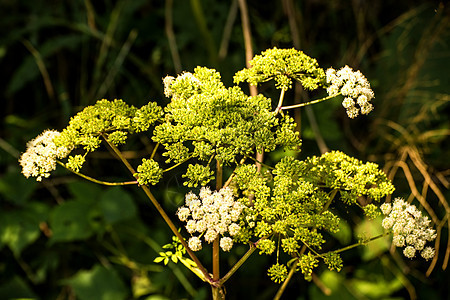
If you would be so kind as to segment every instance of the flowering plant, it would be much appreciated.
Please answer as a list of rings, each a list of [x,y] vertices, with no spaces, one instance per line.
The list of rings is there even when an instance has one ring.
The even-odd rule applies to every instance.
[[[330,269],[339,271],[343,265],[341,252],[393,233],[393,245],[404,248],[405,257],[413,258],[418,250],[425,259],[430,259],[434,254],[432,247],[425,247],[425,242],[435,240],[436,235],[429,222],[415,207],[400,200],[380,205],[386,217],[383,222],[386,232],[379,236],[368,238],[340,249],[330,249],[327,245],[330,235],[340,230],[340,219],[347,216],[336,213],[334,206],[358,207],[368,219],[375,219],[380,213],[378,206],[384,197],[393,193],[394,187],[377,165],[370,162],[364,163],[339,151],[333,151],[301,160],[296,157],[301,148],[300,134],[293,119],[286,111],[329,100],[343,98],[342,104],[350,118],[372,112],[374,94],[367,79],[360,73],[347,66],[337,71],[332,68],[324,71],[314,59],[297,50],[272,48],[263,52],[251,61],[252,67],[237,72],[234,78],[235,83],[248,82],[254,86],[274,79],[276,88],[281,90],[277,106],[272,107],[272,100],[263,95],[247,96],[239,86],[225,87],[218,71],[198,66],[194,71],[164,78],[164,92],[171,102],[163,109],[153,101],[138,109],[120,100],[101,100],[77,114],[61,132],[47,131],[29,143],[27,150],[20,159],[24,175],[36,177],[38,181],[48,177],[58,164],[91,181],[106,185],[136,185],[141,188],[159,212],[174,234],[173,243],[168,245],[173,251],[161,252],[154,262],[179,261],[211,286],[213,299],[225,299],[224,284],[245,262],[254,252],[267,255],[276,254],[276,260],[266,273],[276,283],[282,283],[275,298],[280,298],[294,273],[301,272],[306,280],[311,280],[314,270],[321,262]],[[122,182],[105,182],[80,172],[88,154],[98,149],[102,143],[106,144],[137,180]],[[166,172],[178,167],[184,168],[185,185],[194,190],[186,194],[184,203],[175,214],[185,227],[185,231],[179,228],[152,193],[153,186],[158,184]],[[123,154],[120,149],[130,135],[144,133],[154,144],[152,151],[135,167]],[[294,80],[310,91],[325,89],[328,95],[320,99],[288,106],[284,105],[285,92],[291,89]],[[248,251],[222,276],[219,268],[220,251],[231,251],[235,243],[248,244]],[[256,159],[255,155],[280,149],[293,150],[273,166]],[[195,253],[205,248],[212,244],[212,274],[204,266]],[[279,253],[291,258],[285,262]],[[215,182],[215,191],[210,185]]]

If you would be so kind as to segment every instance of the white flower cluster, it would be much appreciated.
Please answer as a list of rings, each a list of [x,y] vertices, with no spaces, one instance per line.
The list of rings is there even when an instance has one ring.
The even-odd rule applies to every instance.
[[[391,229],[393,232],[393,244],[397,247],[404,247],[403,254],[409,258],[413,258],[417,251],[421,251],[421,256],[427,260],[431,259],[435,255],[435,250],[431,247],[425,247],[426,241],[433,241],[436,237],[436,231],[429,226],[431,222],[427,216],[422,216],[422,213],[415,206],[408,203],[402,199],[396,198],[392,205],[389,203],[384,203],[380,207],[384,215],[386,215],[382,222],[382,226],[386,229]]]
[[[206,242],[210,243],[220,236],[220,246],[223,251],[229,251],[233,245],[233,241],[231,237],[237,234],[241,227],[236,223],[245,207],[245,205],[237,201],[235,201],[231,189],[227,187],[221,189],[213,192],[207,187],[202,187],[198,196],[191,192],[185,196],[185,206],[180,207],[177,212],[177,215],[182,222],[187,222],[186,227],[187,231],[192,235],[196,233],[201,234],[198,236],[193,236],[189,239],[188,244],[191,250],[196,251],[201,250],[202,244],[200,237],[203,237]],[[224,235],[228,233],[229,237]]]
[[[358,116],[359,112],[363,114],[368,114],[373,110],[373,106],[370,102],[374,96],[374,94],[366,77],[359,71],[354,72],[349,66],[346,66],[337,71],[330,67],[326,72],[326,82],[331,84],[327,89],[327,93],[331,96],[341,93],[344,97],[342,104],[346,110],[347,114],[350,118],[354,118]],[[356,102],[359,106],[359,109],[356,105]]]
[[[57,147],[53,141],[55,137],[60,135],[59,131],[51,130],[46,130],[40,135],[27,143],[27,151],[20,156],[19,162],[22,167],[22,172],[25,177],[29,178],[30,176],[35,177],[37,181],[39,181],[50,176],[50,172],[56,169],[56,159],[65,157],[69,154],[71,150],[65,147]]]

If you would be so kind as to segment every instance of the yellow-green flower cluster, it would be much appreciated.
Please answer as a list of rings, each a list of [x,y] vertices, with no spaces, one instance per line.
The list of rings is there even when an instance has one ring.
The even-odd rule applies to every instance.
[[[39,181],[50,176],[50,172],[56,169],[57,159],[65,158],[70,153],[71,149],[70,147],[62,146],[57,146],[53,139],[61,134],[57,131],[53,130],[45,130],[43,133],[27,143],[27,151],[21,155],[19,162],[22,167],[22,172],[25,177],[36,177],[36,180]]]
[[[405,247],[403,253],[407,258],[412,258],[416,255],[416,251],[419,251],[422,257],[427,260],[432,259],[436,251],[431,247],[425,247],[426,243],[432,241],[437,237],[436,232],[430,225],[431,222],[427,216],[422,216],[422,213],[415,206],[408,203],[400,198],[396,198],[393,203],[385,203],[380,207],[383,213],[386,217],[383,219],[382,226],[388,230],[392,230],[393,234],[393,244],[397,247]]]
[[[190,191],[185,197],[185,205],[179,208],[177,212],[177,216],[182,222],[186,222],[186,229],[192,235],[188,242],[189,247],[194,251],[199,251],[202,247],[201,236],[208,243],[213,242],[216,238],[220,238],[219,244],[223,251],[230,251],[233,245],[233,241],[232,237],[238,234],[241,228],[238,221],[245,205],[238,201],[235,201],[232,190],[227,187],[213,192],[207,187],[202,187],[198,196]]]
[[[368,114],[373,110],[373,106],[370,102],[374,96],[374,94],[366,77],[359,71],[354,71],[348,66],[346,66],[337,71],[332,68],[327,69],[326,74],[326,80],[329,85],[327,91],[330,96],[341,94],[345,97],[342,104],[346,110],[347,114],[350,118],[354,118],[358,116],[359,112],[363,114]],[[358,104],[359,108],[355,105]]]
[[[363,195],[374,202],[393,192],[394,187],[375,163],[363,163],[338,151],[331,151],[319,157],[311,157],[304,160],[298,160],[293,157],[285,157],[277,164],[272,172],[273,176],[273,182],[269,182],[269,177],[263,177],[253,165],[242,165],[235,170],[235,185],[246,195],[253,195],[253,202],[245,211],[246,215],[241,222],[242,233],[239,237],[244,241],[250,236],[260,239],[256,244],[261,253],[270,254],[281,250],[287,254],[296,257],[301,257],[300,266],[306,278],[310,279],[312,268],[317,267],[318,259],[323,259],[324,263],[332,270],[342,268],[342,260],[337,253],[321,255],[322,245],[326,242],[323,232],[329,232],[334,233],[339,231],[339,218],[329,208],[336,201],[341,201],[348,205],[358,205],[357,199]],[[376,205],[370,204],[363,208],[367,216],[372,217],[377,216]],[[314,257],[300,254],[300,249],[305,246],[315,253]],[[274,273],[279,267],[271,270],[271,276],[280,280],[281,276],[275,277]]]
[[[290,149],[299,147],[301,143],[293,119],[287,116],[283,119],[278,118],[271,109],[271,100],[261,95],[249,97],[237,86],[226,88],[222,82],[220,73],[215,70],[202,67],[196,67],[193,73],[187,72],[181,74],[176,77],[169,76],[164,79],[165,94],[172,99],[164,110],[166,111],[164,122],[156,127],[152,139],[161,144],[167,150],[162,154],[167,157],[167,161],[180,162],[189,157],[194,157],[205,162],[214,158],[226,165],[237,162],[238,156],[255,154],[256,150],[271,152],[279,145]]]
[[[289,49],[279,49],[275,47],[262,52],[261,55],[256,55],[250,62],[251,68],[241,70],[236,73],[234,79],[235,84],[246,81],[253,85],[274,79],[276,88],[286,90],[292,88],[292,80],[299,81],[306,90],[315,90],[321,85],[325,75],[323,70],[319,66],[316,59],[312,58],[300,51],[293,48]]]
[[[146,185],[150,184],[154,185],[157,184],[162,177],[162,169],[160,168],[158,163],[152,159],[143,159],[142,164],[137,167],[137,171],[138,172],[133,175],[137,178],[139,185]]]

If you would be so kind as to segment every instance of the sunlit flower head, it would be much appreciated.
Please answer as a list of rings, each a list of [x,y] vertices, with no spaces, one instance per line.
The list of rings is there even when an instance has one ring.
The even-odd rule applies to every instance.
[[[237,235],[242,227],[237,223],[243,210],[245,205],[235,200],[231,189],[227,187],[221,189],[213,192],[207,187],[202,187],[198,196],[191,192],[186,195],[185,200],[185,205],[181,207],[177,210],[177,215],[181,222],[186,222],[186,230],[192,235],[199,234],[199,238],[193,240],[193,248],[189,243],[189,247],[194,251],[202,249],[198,246],[198,242],[202,236],[206,242],[210,243],[220,237],[220,246],[223,251],[229,251],[233,245],[233,241],[231,237]]]
[[[406,257],[411,258],[415,257],[417,251],[421,251],[421,256],[427,260],[432,258],[435,254],[433,247],[425,247],[427,242],[433,241],[437,235],[435,230],[430,225],[431,222],[427,216],[422,216],[422,213],[415,206],[408,203],[400,198],[396,198],[392,204],[388,203],[381,204],[381,210],[386,217],[382,220],[382,225],[384,228],[393,232],[393,245],[397,247],[405,247],[403,253]]]
[[[45,130],[43,133],[27,143],[27,151],[20,156],[19,162],[22,167],[22,172],[25,177],[29,178],[30,176],[35,177],[37,181],[39,181],[50,176],[50,172],[56,169],[56,160],[59,158],[65,158],[70,152],[72,150],[65,147],[58,147],[53,141],[53,139],[61,134],[57,131],[53,130]]]
[[[369,102],[374,98],[374,94],[366,77],[359,71],[354,71],[348,66],[346,66],[337,71],[330,67],[326,72],[326,80],[329,85],[326,92],[331,96],[341,94],[344,98],[342,105],[346,110],[349,117],[352,118],[358,117],[359,113],[366,114],[370,113],[373,109],[373,105]]]

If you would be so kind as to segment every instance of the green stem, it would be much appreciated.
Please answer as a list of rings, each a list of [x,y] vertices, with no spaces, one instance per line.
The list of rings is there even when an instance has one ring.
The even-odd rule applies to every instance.
[[[289,106],[280,107],[280,110],[284,110],[296,108],[302,107],[314,104],[319,103],[323,101],[325,101],[335,97],[341,94],[342,93],[337,93],[339,94],[332,95],[322,98],[318,99],[308,102],[298,104]]]
[[[214,240],[213,245],[213,280],[217,282],[220,278],[220,253],[219,236]],[[220,160],[216,160],[216,191],[220,190],[222,186],[223,168],[222,168]]]
[[[87,180],[97,184],[109,186],[118,186],[131,185],[135,185],[139,183],[137,181],[119,182],[109,182],[96,179],[81,173],[73,170],[69,168],[67,168],[65,164],[57,160],[56,162],[71,172]]]
[[[178,265],[173,263],[169,263],[168,266],[173,272],[174,274],[186,290],[191,296],[193,299],[197,292],[188,279],[178,266]],[[141,233],[132,228],[123,228],[123,230],[129,234],[133,235],[137,238],[141,240],[146,244],[154,251],[157,253],[163,251],[163,248],[154,240],[144,234]]]
[[[177,167],[187,161],[193,157],[192,155],[190,156],[184,160],[162,171],[165,172],[169,171]]]
[[[196,264],[200,271],[203,273],[205,280],[211,283],[213,282],[211,277],[208,272],[201,263],[200,261],[194,253],[189,247],[187,243],[175,225],[166,213],[155,197],[147,186],[140,186],[144,192],[158,211],[166,223],[175,235],[178,238],[188,254],[191,258]],[[119,150],[116,146],[110,143],[105,139],[106,142],[118,157],[134,176],[136,172],[129,162],[125,159]]]
[[[294,273],[298,263],[298,258],[293,264],[287,277],[277,292],[274,298],[272,299],[276,300],[279,300],[284,292],[286,288]]]
[[[251,245],[250,243],[250,248],[239,260],[236,264],[234,264],[232,268],[228,271],[226,275],[225,275],[219,280],[218,284],[221,286],[237,271],[250,256],[256,249],[256,246],[252,243]]]
[[[279,101],[275,111],[275,115],[279,113],[283,108],[282,106],[284,98],[285,92],[284,88],[283,90],[282,88],[281,91]]]
[[[155,146],[151,154],[150,159],[153,159],[156,153],[156,151],[158,148],[160,144],[159,141]]]
[[[245,158],[246,157],[265,167],[269,169],[270,169],[274,170],[275,168],[266,164],[263,163],[255,158],[251,156],[247,156],[246,154]]]
[[[303,255],[307,248],[306,244],[305,243],[298,254],[298,256],[293,263],[293,264],[288,275],[284,281],[282,285],[277,292],[274,298],[274,300],[279,300],[282,295],[292,277],[295,270],[299,261],[299,256],[300,258],[302,254]]]
[[[335,189],[331,192],[329,199],[323,208],[321,212],[321,214],[327,210],[328,210],[328,209],[332,202],[334,198],[338,191],[339,190]]]
[[[340,249],[334,251],[332,252],[338,253],[346,251],[351,249],[362,245],[366,245],[370,242],[375,240],[386,236],[390,234],[391,232],[392,231],[388,231],[384,233],[361,242],[358,242]]]

